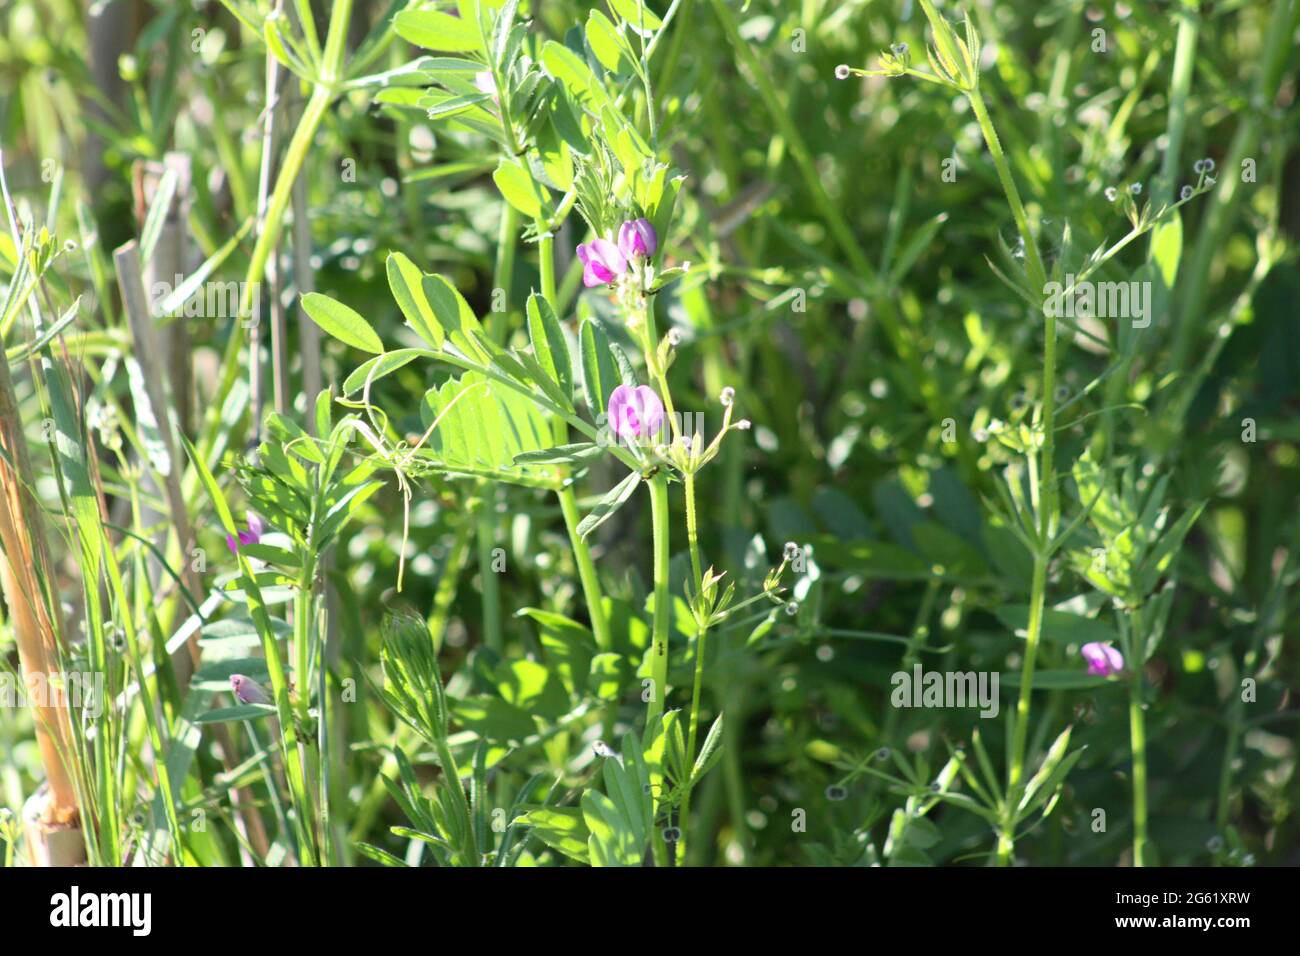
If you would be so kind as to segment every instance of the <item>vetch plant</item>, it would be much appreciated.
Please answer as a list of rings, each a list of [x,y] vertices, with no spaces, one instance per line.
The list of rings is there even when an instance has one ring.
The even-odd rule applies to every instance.
[[[1047,779],[1056,784],[1081,751],[1064,760],[1069,728],[1058,738],[1037,777],[1026,783],[1025,774],[1033,683],[1046,610],[1050,561],[1067,544],[1098,502],[1101,494],[1081,494],[1080,512],[1062,529],[1056,450],[1058,397],[1056,384],[1059,309],[1048,307],[1054,296],[1066,295],[1137,237],[1152,229],[1177,206],[1137,206],[1142,183],[1133,182],[1120,199],[1134,229],[1116,244],[1096,250],[1063,292],[1061,282],[1052,283],[1039,248],[1040,239],[1033,229],[980,87],[981,37],[967,12],[962,37],[928,0],[920,0],[934,38],[927,50],[929,72],[912,67],[905,45],[897,45],[882,57],[881,70],[849,70],[860,75],[918,78],[962,94],[970,104],[1020,237],[1016,253],[1002,246],[1001,279],[1044,317],[1043,354],[1039,402],[1028,417],[1022,408],[1012,429],[997,423],[989,430],[1025,461],[1023,468],[1013,464],[997,487],[1001,505],[998,516],[1017,536],[1034,558],[1018,704],[1011,719],[1010,743],[1005,789],[1000,793],[988,779],[985,793],[998,833],[996,861],[1005,866],[1013,857],[1017,827],[1031,809],[1043,802],[1031,800],[1031,789],[1041,792]],[[1140,709],[1133,716],[1136,836],[1134,861],[1141,866],[1145,839],[1145,772]],[[1120,336],[1129,356],[1137,339]],[[1061,260],[1052,265],[1054,275],[1062,270]],[[1197,168],[1205,188],[1203,164]]]
[[[644,732],[624,739],[649,762],[647,807],[623,805],[618,818],[634,834],[615,833],[620,847],[647,846],[661,865],[688,836],[689,791],[698,775],[677,770],[672,790],[661,781],[664,740],[680,764],[696,760],[704,633],[725,614],[733,589],[718,595],[719,574],[704,571],[697,530],[695,479],[728,433],[748,426],[732,422],[734,392],[728,392],[722,427],[705,449],[702,435],[682,433],[666,372],[676,357],[674,337],[658,335],[655,297],[687,271],[662,265],[680,178],[671,178],[655,153],[653,119],[649,143],[612,103],[592,100],[597,81],[562,47],[549,41],[542,47],[539,72],[513,2],[480,18],[481,45],[473,52],[486,58],[498,83],[497,140],[507,148],[494,177],[505,202],[496,279],[513,269],[514,217],[523,212],[533,220],[542,290],[529,295],[522,329],[485,327],[447,277],[424,274],[400,252],[389,255],[388,276],[395,299],[423,347],[384,351],[366,320],[344,304],[318,297],[308,310],[327,333],[376,354],[344,383],[349,405],[365,410],[377,450],[394,440],[368,397],[375,382],[417,357],[431,357],[464,373],[431,390],[424,399],[426,431],[401,459],[425,470],[554,491],[559,496],[582,581],[598,657],[617,657],[587,540],[645,484],[649,491],[652,533],[651,627],[644,659],[635,663],[647,706]],[[671,547],[670,480],[683,482],[692,573],[686,597],[696,605],[696,670],[688,741],[664,708],[670,684]],[[552,235],[575,206],[593,235],[574,249],[586,288],[613,287],[624,330],[650,384],[640,384],[633,360],[594,315],[584,320],[575,336],[558,313]],[[622,462],[628,472],[578,521],[573,486],[598,455]],[[598,117],[604,122],[579,142],[562,125],[520,124],[530,101],[549,96],[574,117]],[[417,25],[439,15],[401,14],[397,30],[417,42],[438,43]],[[455,111],[430,106],[430,115],[459,117],[482,106],[462,97]],[[668,842],[649,833],[672,825],[677,811],[679,839]],[[449,94],[458,90],[460,79],[434,73]],[[610,821],[608,805],[582,809]],[[648,79],[648,46],[641,51],[640,73]],[[653,444],[667,418],[669,442]],[[570,194],[556,203],[550,190],[567,186]],[[616,718],[607,711],[603,723],[608,733]],[[780,586],[773,582],[764,592],[775,598]],[[601,440],[606,426],[619,442]],[[571,338],[578,342],[577,363],[569,348]],[[580,386],[586,416],[574,398]],[[708,748],[719,745],[720,722]],[[501,650],[489,629],[488,646]],[[570,428],[585,440],[569,442]],[[378,466],[394,460],[382,451]],[[428,102],[447,104],[436,92]]]
[[[366,4],[273,0],[141,5],[125,20],[90,4],[12,0],[1,9],[0,98],[6,103],[0,203],[0,861],[6,865],[223,866],[1279,865],[1296,850],[1293,636],[1297,626],[1295,259],[1288,210],[1297,1],[1040,10],[1004,1],[832,6],[624,0],[582,5],[482,0]]]

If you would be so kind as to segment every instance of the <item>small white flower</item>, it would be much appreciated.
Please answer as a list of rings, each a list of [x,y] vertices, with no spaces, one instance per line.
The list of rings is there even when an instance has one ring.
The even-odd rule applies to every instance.
[[[730,407],[734,403],[735,393],[735,388],[728,386],[723,388],[720,394],[720,402],[725,407]]]

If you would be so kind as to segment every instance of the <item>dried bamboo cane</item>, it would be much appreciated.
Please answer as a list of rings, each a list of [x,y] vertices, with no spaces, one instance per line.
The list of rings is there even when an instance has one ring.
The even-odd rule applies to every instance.
[[[71,728],[68,715],[50,689],[58,685],[59,644],[62,626],[57,598],[43,593],[42,581],[49,581],[50,565],[40,511],[32,497],[33,475],[23,436],[20,413],[7,362],[0,356],[0,477],[0,586],[12,620],[18,647],[21,672],[28,688],[41,687],[45,691],[32,701],[37,741],[46,774],[46,785],[33,796],[24,809],[28,843],[35,865],[66,866],[82,863],[86,856],[71,765]]]

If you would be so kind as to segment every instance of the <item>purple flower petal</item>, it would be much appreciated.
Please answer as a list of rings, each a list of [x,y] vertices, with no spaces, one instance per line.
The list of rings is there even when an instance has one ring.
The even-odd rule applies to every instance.
[[[1088,674],[1105,677],[1122,672],[1124,665],[1124,659],[1119,650],[1108,644],[1100,642],[1090,642],[1082,647],[1080,651],[1081,655],[1088,664]]]
[[[589,243],[578,245],[576,252],[584,267],[583,279],[586,286],[591,287],[608,284],[628,271],[628,262],[615,244],[607,240],[598,238]]]
[[[650,438],[659,432],[664,420],[664,407],[657,393],[649,386],[636,386],[620,385],[611,393],[608,403],[608,414],[611,426],[618,437],[629,440]]]
[[[618,238],[618,246],[621,253],[628,259],[639,257],[648,258],[654,254],[657,248],[657,235],[652,224],[646,219],[640,218],[624,222],[620,228]]]

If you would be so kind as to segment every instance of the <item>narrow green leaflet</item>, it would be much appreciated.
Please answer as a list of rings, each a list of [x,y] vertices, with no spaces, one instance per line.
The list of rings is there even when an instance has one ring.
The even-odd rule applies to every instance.
[[[428,10],[405,10],[397,14],[393,21],[394,28],[398,35],[417,46],[438,51],[465,52],[483,52],[482,37],[476,24],[469,20],[438,11]]]
[[[533,293],[528,300],[526,310],[529,335],[535,357],[542,368],[566,396],[572,393],[573,381],[572,363],[567,342],[560,322],[548,301],[541,294]]]
[[[301,305],[310,318],[327,333],[352,347],[374,354],[384,353],[382,341],[362,316],[349,307],[323,294],[312,292],[302,296]]]
[[[577,529],[579,535],[585,538],[624,504],[635,490],[641,479],[640,473],[634,471],[629,474],[600,500],[590,514],[583,518]]]
[[[529,219],[542,218],[545,199],[540,195],[532,177],[518,162],[502,159],[492,176],[503,197],[515,208]]]
[[[622,381],[610,348],[609,338],[597,319],[589,319],[583,322],[580,334],[580,343],[584,396],[593,415],[598,417],[606,412],[608,396]]]
[[[433,349],[439,350],[443,347],[444,335],[441,327],[424,291],[423,284],[425,275],[408,257],[398,251],[389,255],[386,261],[386,270],[391,291],[408,325]]]

